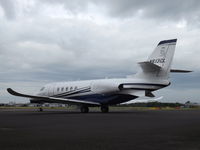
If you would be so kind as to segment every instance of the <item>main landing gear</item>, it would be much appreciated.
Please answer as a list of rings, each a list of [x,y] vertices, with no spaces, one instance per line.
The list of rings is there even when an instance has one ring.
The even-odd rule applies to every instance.
[[[80,109],[81,113],[88,113],[89,111],[89,110],[88,106],[81,106]],[[101,112],[104,113],[108,113],[109,111],[109,107],[107,106],[101,106]]]
[[[38,111],[41,112],[43,111],[43,107],[42,104],[38,104],[37,107],[38,105]]]
[[[104,113],[108,113],[109,111],[109,107],[107,106],[101,106],[101,112]]]
[[[41,108],[40,106],[39,111],[42,112],[43,110],[42,106]]]
[[[86,106],[81,106],[80,111],[81,109],[81,113],[88,113],[89,112],[89,108]]]

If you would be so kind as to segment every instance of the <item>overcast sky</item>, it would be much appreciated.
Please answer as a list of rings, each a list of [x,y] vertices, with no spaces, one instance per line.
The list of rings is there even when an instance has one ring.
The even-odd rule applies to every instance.
[[[6,88],[10,87],[21,92],[30,93],[36,93],[42,85],[50,82],[78,80],[119,77],[123,77],[135,73],[139,70],[136,62],[145,61],[160,40],[178,38],[173,64],[173,68],[193,70],[195,72],[188,74],[172,75],[172,82],[171,86],[154,93],[158,96],[164,96],[163,101],[171,101],[184,102],[188,100],[195,102],[200,102],[200,0],[175,0],[171,1],[149,0],[14,0],[0,0],[0,89],[0,102],[7,102],[11,101],[28,102],[28,100],[11,96],[6,92]]]

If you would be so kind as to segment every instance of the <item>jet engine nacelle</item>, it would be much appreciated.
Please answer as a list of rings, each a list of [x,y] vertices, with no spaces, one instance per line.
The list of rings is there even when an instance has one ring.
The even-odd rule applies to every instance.
[[[118,83],[108,82],[104,82],[100,80],[101,81],[95,81],[91,83],[91,88],[93,92],[98,94],[105,93],[103,94],[115,92],[119,91],[119,85]]]

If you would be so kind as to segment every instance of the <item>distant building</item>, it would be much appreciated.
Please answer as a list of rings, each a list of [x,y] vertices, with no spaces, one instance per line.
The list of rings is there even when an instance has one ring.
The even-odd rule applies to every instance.
[[[38,107],[42,106],[43,107],[65,107],[69,105],[65,104],[53,103],[45,103],[41,105],[34,103],[29,103],[28,106],[31,107]]]
[[[200,104],[197,103],[193,103],[189,101],[187,101],[184,106],[186,108],[195,108],[200,107]]]

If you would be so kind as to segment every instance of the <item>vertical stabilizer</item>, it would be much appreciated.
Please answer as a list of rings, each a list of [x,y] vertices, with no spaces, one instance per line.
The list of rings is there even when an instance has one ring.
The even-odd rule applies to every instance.
[[[160,41],[155,49],[146,62],[142,62],[138,64],[142,67],[142,71],[137,74],[138,77],[151,78],[160,78],[165,79],[169,77],[170,70],[174,54],[176,45],[177,39],[172,39],[168,40]]]

